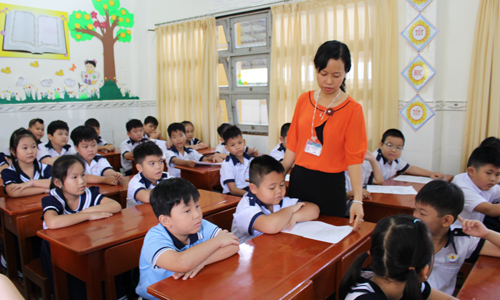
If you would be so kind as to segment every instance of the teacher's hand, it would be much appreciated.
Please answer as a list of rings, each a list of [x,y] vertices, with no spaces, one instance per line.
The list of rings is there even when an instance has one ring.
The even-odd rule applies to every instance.
[[[353,230],[357,232],[360,228],[360,225],[363,220],[364,214],[363,205],[359,203],[353,202],[350,209],[350,219],[349,223],[351,224],[354,222],[353,226]]]

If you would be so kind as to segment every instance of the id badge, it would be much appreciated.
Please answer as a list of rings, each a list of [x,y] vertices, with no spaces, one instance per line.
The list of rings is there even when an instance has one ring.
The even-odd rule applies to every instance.
[[[322,146],[319,142],[315,142],[309,139],[306,144],[305,148],[305,152],[308,153],[312,154],[316,156],[320,156],[322,151]]]

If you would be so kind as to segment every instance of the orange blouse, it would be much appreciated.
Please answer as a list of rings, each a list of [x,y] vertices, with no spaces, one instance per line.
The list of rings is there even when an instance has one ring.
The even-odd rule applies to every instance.
[[[317,110],[314,109],[315,102],[314,97],[314,91],[303,93],[298,99],[289,131],[287,137],[287,148],[295,153],[295,164],[313,170],[329,173],[338,173],[347,170],[348,165],[362,164],[367,150],[367,141],[365,123],[362,108],[362,106],[349,96],[346,100],[333,108],[334,112],[332,116],[324,115],[323,120],[319,114],[327,108],[317,104]],[[304,151],[306,146],[307,141],[311,139],[311,125],[314,112],[315,114],[315,120],[314,129],[324,123],[322,150],[320,157]]]

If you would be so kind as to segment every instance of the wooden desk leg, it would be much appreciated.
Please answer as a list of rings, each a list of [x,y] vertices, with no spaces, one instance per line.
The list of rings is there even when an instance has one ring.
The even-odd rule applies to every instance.
[[[17,283],[17,261],[15,245],[15,234],[9,230],[8,231],[7,225],[7,221],[8,215],[2,212],[2,227],[4,243],[4,255],[7,265],[7,275],[12,282]]]
[[[52,261],[53,275],[55,293],[55,297],[57,300],[61,299],[68,299],[68,294],[67,277],[66,272],[59,267],[56,262],[56,257],[60,256],[59,249],[58,245],[50,244],[51,257]]]
[[[85,281],[86,283],[87,295],[87,299],[95,299],[97,300],[102,299],[102,283],[101,285],[102,280],[101,276],[96,276],[96,274],[103,273],[102,264],[100,258],[101,252],[93,252],[87,255],[87,262],[86,266],[87,270],[87,277]]]

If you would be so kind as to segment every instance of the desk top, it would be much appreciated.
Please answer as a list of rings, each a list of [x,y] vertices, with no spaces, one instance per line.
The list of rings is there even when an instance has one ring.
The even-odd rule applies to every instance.
[[[49,194],[46,193],[24,197],[16,198],[10,198],[8,197],[0,198],[0,209],[9,215],[15,215],[23,213],[34,212],[32,211],[42,210],[41,199]],[[88,184],[87,187],[94,186],[98,186],[100,189],[100,193],[104,195],[112,195],[118,193],[122,191],[127,191],[129,182],[132,176],[125,176],[120,184],[115,186],[102,184]]]
[[[211,155],[215,153],[215,149],[217,148],[211,147],[208,148],[199,150],[196,151],[203,155]]]
[[[340,259],[360,243],[370,236],[375,226],[373,223],[362,223],[360,231],[354,232],[337,244],[332,244],[308,239],[295,235],[284,233],[273,235],[264,234],[240,245],[239,253],[227,259],[207,266],[194,278],[184,281],[167,278],[148,287],[148,292],[152,295],[161,299],[210,299],[237,298],[254,299],[269,293],[287,282],[301,282],[315,276],[326,266]],[[348,225],[348,219],[326,216],[320,216],[319,220],[335,225]]]
[[[37,235],[52,243],[56,243],[81,255],[119,244],[130,240],[144,236],[150,228],[158,224],[158,220],[154,213],[150,204],[144,204],[124,209],[120,212],[108,218],[80,223],[67,228],[39,230]],[[200,204],[202,211],[205,215],[231,207],[236,206],[241,198],[203,190],[199,190],[200,194]]]
[[[107,157],[117,155],[121,155],[120,149],[116,147],[114,151],[98,151],[98,154],[102,156]]]
[[[500,277],[498,273],[500,269],[500,258],[485,256],[480,256],[457,296],[458,299],[466,300],[469,299],[498,299],[500,292]]]
[[[197,165],[194,167],[184,166],[176,165],[175,168],[192,172],[203,174],[211,172],[220,172],[221,166],[219,165]]]

